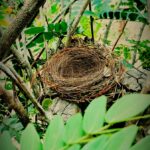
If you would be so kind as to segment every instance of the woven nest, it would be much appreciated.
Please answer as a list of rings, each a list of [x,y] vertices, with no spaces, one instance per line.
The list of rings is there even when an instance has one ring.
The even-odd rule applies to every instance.
[[[116,62],[114,58],[112,57],[107,49],[103,47],[96,47],[83,46],[79,47],[65,48],[64,49],[58,52],[51,57],[44,66],[41,73],[42,79],[45,85],[49,88],[50,88],[56,92],[59,93],[60,97],[65,98],[63,99],[77,102],[81,102],[88,101],[97,96],[97,94],[101,95],[106,93],[102,92],[103,91],[108,91],[105,89],[110,89],[110,87],[116,83],[116,77],[120,77],[120,71],[119,67],[116,67]]]

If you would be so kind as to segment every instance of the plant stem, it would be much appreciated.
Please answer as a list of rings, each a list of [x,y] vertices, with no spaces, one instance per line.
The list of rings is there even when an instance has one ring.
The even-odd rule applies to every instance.
[[[91,40],[94,44],[94,32],[93,25],[94,19],[91,15],[90,18],[90,22],[91,32],[91,36],[92,36]],[[89,6],[89,10],[92,11],[92,6],[90,1]]]
[[[55,23],[55,22],[61,15],[65,13],[65,11],[67,11],[71,5],[77,1],[78,0],[72,0],[60,13],[53,19],[51,23]]]
[[[109,33],[113,20],[110,20],[108,25],[107,26],[104,37],[103,42],[104,47],[105,46],[107,42],[107,40]]]
[[[114,124],[128,121],[140,120],[141,119],[146,119],[150,118],[150,114],[142,116],[138,116],[130,118],[129,118],[116,122],[112,123]]]
[[[83,13],[90,2],[90,0],[85,0],[83,5],[78,14],[73,23],[71,28],[70,29],[69,33],[67,37],[66,46],[67,47],[70,45],[71,37],[74,33],[81,18]]]
[[[115,48],[122,35],[124,32],[124,30],[126,26],[128,21],[125,21],[124,25],[121,32],[116,41],[112,49],[113,52]]]

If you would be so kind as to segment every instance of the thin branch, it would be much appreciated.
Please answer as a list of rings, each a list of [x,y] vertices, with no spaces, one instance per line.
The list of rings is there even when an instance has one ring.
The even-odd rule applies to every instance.
[[[44,51],[45,49],[46,48],[42,48],[37,56],[34,60],[34,61],[31,66],[33,67],[39,59]]]
[[[72,0],[59,14],[53,19],[51,23],[55,23],[56,20],[60,17],[61,17],[61,15],[65,13],[69,8],[69,7],[77,1],[79,0]]]
[[[5,63],[11,59],[15,57],[12,55],[10,55],[1,61],[4,63]]]
[[[134,65],[136,61],[137,52],[138,50],[138,46],[142,36],[143,31],[144,31],[145,26],[144,22],[141,28],[140,29],[140,33],[139,31],[137,42],[135,46],[135,50],[133,54],[132,65]]]
[[[14,109],[18,116],[24,127],[26,127],[29,122],[30,121],[26,111],[23,106],[21,102],[20,102],[18,98],[14,97],[16,98],[14,100],[12,92],[9,91],[4,89],[0,84],[0,95],[3,100],[5,100],[5,101],[9,106],[10,108]]]
[[[69,8],[69,7],[77,1],[79,0],[73,0],[59,13],[51,22],[51,23],[55,23],[57,19],[58,19],[63,15],[61,14],[65,14],[65,13]],[[44,33],[40,33],[36,35],[26,44],[27,47],[35,40],[42,34]]]
[[[27,59],[27,56],[26,58],[21,50],[22,49],[18,47],[18,48],[17,50],[14,46],[10,49],[12,53],[15,57],[16,59],[17,57],[17,60],[23,68],[25,68],[27,72],[27,74],[30,80],[31,80],[32,76],[32,70],[30,64]]]
[[[104,37],[103,42],[104,47],[106,45],[109,33],[113,20],[110,20],[108,25],[107,26]]]
[[[126,26],[128,21],[125,21],[124,25],[121,32],[116,41],[112,49],[113,52],[115,48],[122,35],[124,32],[124,30]]]
[[[94,44],[94,32],[93,25],[94,19],[91,15],[90,17],[90,21],[91,33],[91,38],[92,36],[91,40]],[[92,11],[92,6],[90,1],[89,6],[89,10]]]
[[[14,69],[4,65],[1,61],[0,64],[0,69],[14,81],[20,90],[24,93],[27,98],[29,98],[34,105],[41,114],[47,118],[46,115],[45,111],[44,110],[41,105],[37,102],[32,93],[33,92],[30,92],[28,87],[27,86],[21,78],[16,72]]]
[[[32,37],[30,41],[28,41],[27,45],[26,43],[26,47],[27,47],[35,40],[41,35],[44,33],[38,33],[40,34],[36,34],[33,38]]]
[[[67,37],[66,47],[68,47],[70,44],[71,37],[74,33],[80,20],[82,16],[82,15],[90,2],[90,0],[85,0],[83,5],[78,14],[73,23],[71,28],[70,29],[70,33]]]

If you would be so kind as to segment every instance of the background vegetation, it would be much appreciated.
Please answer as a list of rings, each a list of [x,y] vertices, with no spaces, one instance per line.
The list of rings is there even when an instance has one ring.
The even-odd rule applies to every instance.
[[[148,72],[150,65],[150,39],[142,37],[144,30],[149,32],[150,12],[150,4],[148,0],[122,0],[118,1],[104,0],[103,1],[97,0],[46,0],[18,0],[14,1],[10,0],[1,0],[0,3],[0,125],[0,149],[18,149],[25,150],[29,149],[38,150],[42,149],[46,150],[50,149],[54,150],[63,149],[75,150],[82,149],[100,149],[118,150],[129,149],[134,150],[143,149],[148,150],[150,146],[148,142],[150,138],[147,134],[141,135],[143,125],[147,129],[149,114],[148,108],[150,104],[149,100],[150,82],[148,74],[147,80],[142,87],[141,94],[136,94],[124,96],[126,93],[119,94],[115,93],[114,100],[118,99],[115,104],[107,103],[107,98],[103,96],[93,100],[82,115],[79,113],[72,117],[64,123],[60,116],[54,117],[52,121],[47,111],[52,102],[53,94],[47,96],[47,92],[41,79],[39,71],[48,59],[55,53],[65,47],[70,46],[72,38],[77,40],[86,42],[90,45],[97,43],[107,47],[116,55],[120,58],[120,60],[127,70],[134,68],[139,69],[137,65]],[[135,23],[140,25],[136,38],[130,38],[130,31],[135,30],[130,28],[129,23]],[[118,32],[114,34],[113,31],[117,29]],[[117,21],[119,27],[114,25]],[[131,93],[136,91],[128,91]],[[118,112],[122,112],[120,115]]]

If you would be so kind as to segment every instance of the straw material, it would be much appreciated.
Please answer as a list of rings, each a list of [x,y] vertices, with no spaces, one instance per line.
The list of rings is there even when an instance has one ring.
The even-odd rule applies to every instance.
[[[110,87],[114,87],[112,85],[116,84],[116,78],[120,78],[120,66],[117,65],[116,61],[112,55],[110,54],[109,50],[103,47],[97,46],[75,46],[77,47],[65,48],[59,51],[51,57],[43,67],[41,73],[42,79],[45,85],[49,88],[50,88],[56,92],[59,93],[60,97],[64,98],[66,100],[78,102],[83,102],[88,101],[97,96],[97,93],[100,93],[102,90],[106,92],[108,88],[110,91]]]

